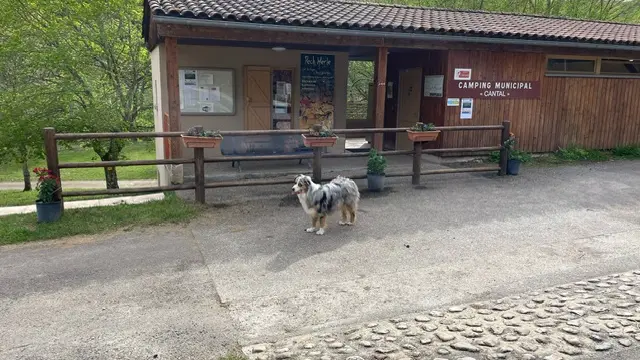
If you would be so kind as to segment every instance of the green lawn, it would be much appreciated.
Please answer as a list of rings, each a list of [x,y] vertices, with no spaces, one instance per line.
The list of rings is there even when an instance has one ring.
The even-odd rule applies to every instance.
[[[141,141],[136,143],[130,143],[124,148],[123,153],[127,160],[144,160],[155,159],[155,147],[154,142],[145,141]],[[99,161],[97,155],[90,149],[83,148],[78,146],[71,149],[66,149],[59,145],[59,160],[61,163],[66,162],[82,162]],[[148,166],[130,166],[117,168],[118,176],[120,180],[156,179],[156,167],[152,165]],[[61,177],[63,181],[78,180],[105,180],[103,168],[86,168],[84,169],[61,169]],[[19,182],[23,181],[22,168],[20,164],[10,163],[8,164],[0,164],[0,182]],[[30,163],[30,169],[46,166],[46,160],[41,160]]]
[[[0,207],[15,206],[29,205],[33,205],[37,197],[37,191],[34,190],[26,192],[19,190],[0,190]],[[127,195],[92,195],[94,196],[71,197],[66,200],[67,201],[87,200],[94,199],[98,199],[110,197],[123,196],[129,196]],[[85,190],[83,189],[65,189],[66,191],[77,190]]]
[[[196,217],[205,208],[194,204],[186,202],[173,193],[166,193],[166,199],[142,204],[127,204],[112,206],[65,210],[63,216],[58,222],[45,224],[37,224],[36,213],[12,215],[0,217],[0,245],[4,245],[24,242],[59,238],[77,235],[93,234],[138,226],[149,226],[173,223],[184,223]]]

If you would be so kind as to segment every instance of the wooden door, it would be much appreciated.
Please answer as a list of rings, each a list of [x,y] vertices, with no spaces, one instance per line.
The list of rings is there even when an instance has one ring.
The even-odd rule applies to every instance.
[[[245,130],[271,130],[271,71],[269,67],[246,66],[245,71]]]
[[[414,124],[419,121],[420,117],[421,92],[422,86],[422,68],[412,68],[410,69],[404,69],[399,71],[398,92],[397,127],[410,127]],[[396,150],[413,150],[413,143],[408,140],[406,133],[402,132],[396,135]]]

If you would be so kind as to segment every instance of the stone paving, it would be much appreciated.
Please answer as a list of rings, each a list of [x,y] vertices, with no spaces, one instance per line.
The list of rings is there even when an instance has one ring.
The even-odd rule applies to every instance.
[[[379,359],[416,359],[461,360],[499,359],[548,360],[577,359],[590,354],[605,353],[640,345],[640,270],[557,286],[552,288],[497,300],[456,306],[419,314],[363,324],[330,332],[299,336],[274,343],[256,344],[243,348],[244,353],[254,360],[287,359],[350,360]]]

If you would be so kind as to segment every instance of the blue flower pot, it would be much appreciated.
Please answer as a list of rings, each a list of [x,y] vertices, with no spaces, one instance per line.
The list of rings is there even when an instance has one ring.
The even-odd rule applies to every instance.
[[[367,174],[367,183],[368,189],[369,191],[378,192],[383,190],[384,188],[384,182],[385,176],[383,175],[379,175]]]
[[[49,203],[36,202],[36,207],[37,219],[38,223],[47,223],[54,222],[60,219],[62,213],[62,209],[61,202],[57,202]]]
[[[519,160],[514,159],[510,159],[509,161],[508,159],[507,170],[507,174],[512,175],[518,175],[520,169],[521,161]]]

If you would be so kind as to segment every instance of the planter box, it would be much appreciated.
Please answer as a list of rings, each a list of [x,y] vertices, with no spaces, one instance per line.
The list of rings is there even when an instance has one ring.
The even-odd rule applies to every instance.
[[[423,142],[432,141],[436,140],[440,132],[439,130],[429,131],[415,131],[407,130],[407,134],[410,141],[415,142]]]
[[[215,148],[219,146],[223,139],[222,137],[213,137],[195,136],[191,136],[181,135],[184,145],[188,148]]]
[[[374,192],[378,192],[383,190],[384,189],[384,185],[385,175],[379,175],[367,174],[367,182],[368,190]]]
[[[307,147],[330,147],[334,146],[337,141],[338,137],[337,136],[325,137],[314,137],[308,136],[303,134],[302,136],[304,145]]]
[[[61,202],[57,201],[59,202],[47,203],[36,202],[36,206],[37,220],[38,223],[48,223],[57,221],[61,217],[62,209]]]

